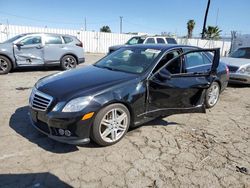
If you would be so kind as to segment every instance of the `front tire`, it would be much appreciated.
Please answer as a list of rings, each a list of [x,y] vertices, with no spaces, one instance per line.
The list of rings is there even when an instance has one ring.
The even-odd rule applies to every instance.
[[[206,96],[205,103],[207,108],[211,108],[215,106],[219,99],[220,91],[220,87],[218,83],[217,82],[213,82],[209,88],[208,88],[206,92]]]
[[[125,135],[129,127],[130,123],[130,113],[128,109],[122,104],[112,104],[100,110],[96,116],[94,120],[91,137],[93,141],[102,146],[107,146],[112,145],[120,141]]]
[[[67,70],[75,68],[77,64],[76,58],[74,56],[70,55],[65,55],[61,60],[61,66],[62,70]]]
[[[11,61],[7,58],[3,56],[0,56],[0,74],[8,74],[12,68],[12,66]]]

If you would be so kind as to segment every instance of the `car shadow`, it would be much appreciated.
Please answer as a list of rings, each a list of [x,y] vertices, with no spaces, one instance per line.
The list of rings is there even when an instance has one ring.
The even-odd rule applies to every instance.
[[[54,175],[49,172],[40,172],[42,173],[38,173],[14,174],[0,174],[0,187],[18,187],[22,188],[29,187],[56,187],[65,188],[69,188],[73,187],[64,182]]]
[[[12,114],[12,115],[9,122],[9,126],[17,133],[27,139],[31,142],[37,145],[47,151],[49,151],[55,153],[66,153],[78,151],[78,150],[77,146],[73,145],[65,144],[55,141],[49,138],[45,135],[36,130],[31,124],[30,121],[28,114],[29,110],[28,106],[17,108],[14,114]]]
[[[179,123],[174,122],[170,122],[165,120],[161,117],[159,117],[150,121],[135,127],[130,128],[129,131],[130,132],[132,132],[137,129],[145,126],[168,126],[175,125],[179,125]]]
[[[245,88],[250,87],[250,84],[238,84],[232,83],[228,83],[228,86],[226,87],[233,88]]]
[[[28,113],[29,111],[29,107],[27,106],[17,108],[14,114],[13,113],[10,119],[9,124],[9,125],[14,131],[28,140],[33,143],[45,150],[54,153],[65,153],[74,152],[79,150],[78,147],[87,148],[100,148],[102,147],[97,144],[91,141],[89,144],[79,145],[71,145],[63,143],[58,142],[51,139],[46,136],[38,131],[31,125]],[[130,128],[128,132],[132,133],[132,132],[141,127],[148,126],[165,126],[178,125],[178,123],[174,122],[169,122],[161,118],[157,118],[141,125],[131,128]]]

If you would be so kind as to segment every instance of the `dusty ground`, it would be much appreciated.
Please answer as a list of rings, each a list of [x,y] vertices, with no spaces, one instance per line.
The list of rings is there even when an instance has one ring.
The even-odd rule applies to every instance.
[[[250,87],[241,87],[231,86],[226,89],[216,107],[204,114],[194,114],[176,115],[160,120],[155,120],[129,132],[122,141],[113,146],[101,148],[93,144],[79,147],[58,143],[37,132],[30,124],[28,118],[28,97],[35,82],[43,76],[59,71],[58,69],[33,69],[18,70],[8,75],[0,76],[0,187],[87,187],[218,187],[250,187],[250,96]],[[91,63],[101,55],[87,55],[87,62]],[[23,90],[17,90],[18,87],[28,87]]]

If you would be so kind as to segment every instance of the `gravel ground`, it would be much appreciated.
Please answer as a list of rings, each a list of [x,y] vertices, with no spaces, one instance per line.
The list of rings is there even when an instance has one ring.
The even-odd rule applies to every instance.
[[[75,146],[58,143],[37,132],[31,125],[28,118],[28,98],[32,87],[39,78],[60,71],[55,68],[40,69],[36,68],[25,68],[9,74],[0,76],[0,181],[0,187],[111,187],[220,187],[250,187],[250,87],[236,86],[230,86],[225,90],[216,106],[205,114],[191,114],[175,115],[162,119],[155,120],[128,132],[124,139],[111,147],[99,147],[93,143],[83,146]],[[86,61],[92,63],[103,55],[87,54]]]

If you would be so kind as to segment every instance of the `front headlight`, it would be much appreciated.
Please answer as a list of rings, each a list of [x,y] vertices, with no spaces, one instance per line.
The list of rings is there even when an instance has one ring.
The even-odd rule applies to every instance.
[[[62,111],[63,112],[78,112],[84,109],[90,102],[93,98],[94,97],[88,96],[86,97],[81,97],[73,99],[66,104]]]
[[[250,74],[250,65],[245,65],[247,66],[242,66],[238,71],[239,73],[246,74]]]

